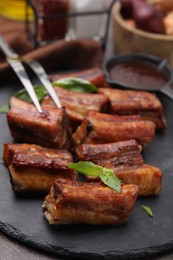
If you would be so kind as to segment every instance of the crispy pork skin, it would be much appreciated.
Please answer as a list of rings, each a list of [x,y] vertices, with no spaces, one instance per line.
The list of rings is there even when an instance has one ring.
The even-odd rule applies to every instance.
[[[95,85],[96,87],[100,88],[104,87],[102,88],[110,87],[105,78],[104,74],[102,70],[98,68],[90,68],[92,69],[82,70],[77,72],[62,74],[58,74],[50,75],[49,77],[51,81],[55,81],[64,78],[80,78],[88,81]]]
[[[154,122],[155,123],[157,128],[162,129],[166,127],[166,121],[163,114],[163,107],[160,101],[155,94],[144,91],[124,90],[103,88],[99,90],[99,92],[105,95],[109,98],[110,102],[110,112],[111,114],[120,115],[133,115],[137,114],[141,115],[142,119],[146,120],[150,120]]]
[[[17,193],[28,193],[28,194],[44,192],[48,193],[53,183],[58,179],[63,179],[76,180],[77,175],[73,170],[68,168],[68,165],[74,161],[71,154],[65,150],[59,150],[41,147],[41,146],[29,144],[4,144],[4,149],[3,158],[6,165],[8,166],[10,174],[10,178],[12,185],[13,190]]]
[[[130,141],[125,141],[107,144],[81,144],[76,148],[76,152],[77,160],[84,161],[90,161],[96,164],[113,170],[119,179],[124,183],[134,184],[138,185],[139,189],[139,196],[143,196],[154,195],[158,194],[161,190],[162,178],[162,171],[158,168],[144,163],[143,159],[140,152],[141,150],[135,140],[128,140]],[[86,177],[90,181],[96,181],[99,179],[91,177]]]
[[[153,122],[146,120],[147,121],[142,120],[140,116],[117,116],[94,112],[90,112],[87,117],[83,120],[82,124],[78,127],[76,131],[73,135],[73,139],[76,145],[84,143],[97,144],[108,143],[126,140],[135,139],[139,144],[144,145],[152,141],[155,135],[155,125]]]
[[[109,105],[109,101],[107,97],[105,95],[101,94],[93,94],[76,92],[69,90],[64,89],[59,87],[55,87],[55,90],[62,104],[66,109],[67,114],[68,114],[71,125],[75,128],[78,126],[87,115],[90,111],[103,112],[107,111]],[[50,107],[55,107],[55,105],[52,100],[49,96],[48,96],[43,99],[42,104],[42,105]]]
[[[42,106],[44,112],[41,114],[38,112],[34,105],[21,100],[13,96],[10,101],[10,109],[7,115],[8,124],[12,135],[16,140],[27,143],[32,143],[47,147],[54,148],[60,148],[60,149],[65,147],[70,136],[69,124],[68,117],[64,109],[50,108]]]
[[[123,183],[129,183],[138,185],[139,189],[139,196],[146,196],[157,195],[160,193],[162,186],[162,171],[157,167],[151,165],[145,164],[139,166],[126,167],[122,168],[116,167],[112,167],[118,178],[122,180]]]
[[[102,165],[108,168],[113,167],[117,167],[121,168],[133,166],[138,166],[143,164],[143,159],[140,152],[141,152],[141,148],[137,143],[135,140],[130,140],[126,141],[123,141],[104,144],[82,144],[76,147],[75,153],[76,151],[77,160],[82,161],[91,161],[96,164]]]
[[[43,204],[42,208],[46,218],[50,224],[60,225],[61,224],[78,224],[82,223],[96,225],[105,225],[122,224],[128,221],[129,215],[134,206],[138,193],[138,186],[131,184],[122,185],[121,192],[119,193],[112,189],[107,186],[97,183],[86,183],[77,181],[59,180],[58,179],[52,187]]]

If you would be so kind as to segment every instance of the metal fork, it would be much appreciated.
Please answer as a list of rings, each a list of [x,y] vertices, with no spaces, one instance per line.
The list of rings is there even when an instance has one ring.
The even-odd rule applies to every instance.
[[[39,113],[43,113],[43,111],[41,107],[35,92],[32,84],[22,63],[26,63],[34,72],[37,76],[51,97],[58,108],[61,108],[62,106],[60,101],[50,81],[49,80],[47,75],[44,69],[40,63],[36,61],[32,60],[25,60],[21,59],[19,55],[14,51],[4,39],[1,34],[0,36],[0,47],[4,54],[5,54],[7,62],[8,62],[22,83],[27,91],[30,97],[37,109]]]

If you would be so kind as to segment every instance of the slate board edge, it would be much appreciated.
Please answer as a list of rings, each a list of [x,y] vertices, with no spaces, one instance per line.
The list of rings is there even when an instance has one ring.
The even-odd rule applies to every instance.
[[[55,247],[55,246],[42,243],[39,243],[31,238],[29,236],[25,235],[15,228],[9,224],[7,224],[0,222],[0,230],[7,235],[21,243],[27,246],[47,252],[59,257],[68,259],[69,258],[73,258],[73,257],[81,259],[94,259],[99,260],[103,259],[108,260],[115,259],[113,260],[120,259],[131,259],[142,258],[150,256],[150,257],[156,255],[160,253],[163,253],[173,249],[173,240],[170,241],[164,244],[159,245],[159,244],[154,246],[145,248],[135,249],[128,251],[112,251],[104,252],[101,256],[101,254],[90,253],[86,252],[75,252],[74,247],[71,252],[69,249],[68,249],[60,247]]]

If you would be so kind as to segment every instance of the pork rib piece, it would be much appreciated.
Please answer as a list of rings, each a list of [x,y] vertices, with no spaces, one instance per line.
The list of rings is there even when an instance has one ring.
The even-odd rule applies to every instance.
[[[13,190],[17,193],[26,193],[30,194],[41,193],[48,193],[51,187],[56,180],[61,178],[62,179],[76,180],[77,176],[74,170],[68,168],[68,165],[73,162],[73,157],[68,151],[64,150],[60,150],[45,148],[37,145],[29,144],[8,144],[4,144],[4,149],[3,158],[6,165],[9,169],[11,182]]]
[[[161,190],[162,180],[162,173],[160,169],[154,166],[149,165],[144,163],[143,159],[141,155],[141,148],[134,139],[127,141],[123,141],[114,143],[104,144],[81,144],[76,148],[76,152],[77,160],[84,161],[90,161],[96,164],[113,170],[119,179],[124,183],[128,183],[138,185],[139,189],[139,196],[143,196],[154,195],[158,194]],[[98,179],[91,177],[87,177],[88,180],[93,181],[98,181]]]
[[[98,144],[108,143],[127,140],[134,139],[140,144],[143,145],[147,144],[152,141],[155,135],[155,125],[153,122],[146,120],[142,120],[140,116],[117,116],[94,112],[90,112],[87,117],[83,120],[82,124],[78,127],[76,131],[73,135],[73,139],[76,145],[83,143]]]
[[[74,129],[75,128],[82,122],[82,121],[87,115],[90,111],[101,112],[106,112],[108,108],[109,104],[109,100],[108,99],[105,95],[96,93],[95,94],[83,93],[73,91],[65,89],[59,87],[55,87],[55,90],[58,96],[61,101],[61,103],[66,109],[66,111],[69,117],[70,123]],[[48,96],[43,99],[42,104],[42,105],[50,107],[55,107],[55,105],[51,98]]]
[[[108,187],[98,183],[86,183],[77,181],[59,180],[58,179],[52,187],[43,204],[42,208],[46,218],[50,224],[58,225],[63,224],[77,224],[84,223],[94,225],[103,225],[122,224],[127,222],[130,213],[134,206],[138,193],[138,187],[132,184],[122,185],[120,194],[114,190]]]
[[[141,115],[142,119],[147,120],[153,121],[156,125],[156,127],[160,129],[164,129],[166,126],[166,120],[163,114],[163,107],[160,101],[155,94],[144,91],[126,90],[115,89],[101,88],[103,89],[99,89],[99,93],[101,93],[105,95],[109,98],[110,102],[110,112],[111,114],[120,115]]]
[[[10,109],[7,115],[8,123],[12,136],[16,139],[22,142],[36,144],[47,147],[54,148],[58,148],[60,149],[65,147],[70,137],[70,133],[69,122],[68,117],[64,109],[50,108],[42,106],[43,114],[39,113],[33,104],[28,103],[13,96],[10,100]]]
[[[57,74],[49,75],[49,77],[51,81],[55,81],[64,78],[80,78],[88,81],[95,85],[96,87],[100,88],[104,87],[102,88],[110,87],[106,80],[106,79],[102,70],[98,68],[90,68],[92,69],[83,70],[76,72],[71,73],[67,73]]]

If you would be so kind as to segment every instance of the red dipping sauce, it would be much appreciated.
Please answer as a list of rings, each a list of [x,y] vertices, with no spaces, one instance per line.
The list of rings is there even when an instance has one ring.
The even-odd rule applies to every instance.
[[[166,77],[163,73],[153,66],[145,63],[143,63],[136,61],[126,61],[114,65],[109,71],[110,75],[110,79],[114,81],[119,84],[140,89],[156,90],[159,89],[164,86],[167,81]]]

